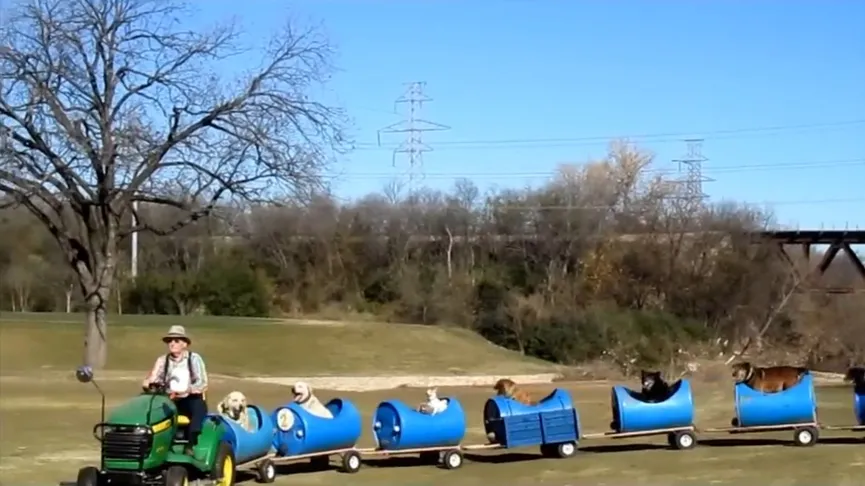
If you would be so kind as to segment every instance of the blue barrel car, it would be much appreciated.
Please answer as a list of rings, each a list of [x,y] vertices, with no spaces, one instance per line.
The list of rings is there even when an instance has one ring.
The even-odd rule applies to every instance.
[[[810,373],[805,373],[797,384],[790,388],[779,392],[767,393],[756,390],[744,383],[739,383],[734,386],[736,415],[733,423],[735,428],[744,430],[751,429],[761,429],[765,430],[786,428],[795,430],[794,439],[795,445],[806,446],[813,445],[818,440],[817,417],[817,404],[813,378]]]
[[[691,386],[689,380],[683,379],[677,381],[670,386],[670,395],[662,401],[653,402],[645,401],[642,393],[617,384],[612,388],[611,399],[613,420],[611,425],[614,435],[629,436],[667,434],[670,445],[678,449],[690,449],[696,445],[696,437],[693,431],[695,411]]]
[[[314,415],[295,402],[291,402],[274,410],[273,418],[276,425],[276,432],[273,439],[273,446],[278,456],[287,460],[317,456],[324,457],[337,454],[342,454],[343,468],[348,472],[356,472],[361,466],[360,456],[354,448],[361,435],[362,421],[360,412],[352,402],[346,399],[335,398],[324,405],[332,413],[332,418]]]
[[[376,409],[373,418],[373,432],[376,443],[376,451],[393,454],[402,453],[420,453],[422,458],[435,458],[436,464],[440,459],[446,468],[455,469],[461,467],[463,458],[459,446],[466,433],[466,417],[461,403],[454,397],[442,397],[448,404],[444,411],[434,414],[423,413],[398,400],[392,400],[381,402]]]
[[[857,421],[860,426],[865,426],[865,387],[859,387],[854,390],[854,410],[856,415]]]
[[[575,454],[580,435],[580,426],[579,417],[569,393],[562,389],[557,389],[536,405],[526,405],[509,398],[496,396],[487,400],[484,409],[484,418],[485,430],[491,441],[507,448],[539,445],[544,455],[550,456],[569,457]]]
[[[272,461],[265,459],[271,451],[274,434],[274,423],[270,415],[261,408],[250,404],[247,408],[249,420],[249,430],[232,420],[217,414],[211,414],[210,418],[223,424],[224,435],[223,440],[231,445],[237,466],[241,466],[262,459],[257,463],[255,468],[260,482],[268,483],[274,481],[276,474],[275,469]]]

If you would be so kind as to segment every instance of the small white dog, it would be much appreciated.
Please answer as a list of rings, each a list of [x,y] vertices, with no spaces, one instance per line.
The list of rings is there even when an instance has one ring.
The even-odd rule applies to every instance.
[[[300,381],[295,383],[292,388],[292,392],[294,396],[294,401],[311,414],[323,418],[333,418],[333,414],[322,403],[313,393],[312,388],[305,382]]]
[[[244,394],[238,391],[231,391],[218,405],[218,411],[220,415],[238,423],[241,427],[250,432],[254,432],[251,425],[249,416],[247,400]]]
[[[437,397],[437,388],[430,388],[426,390],[427,401],[419,406],[418,411],[427,414],[434,415],[445,411],[448,405],[448,401]]]

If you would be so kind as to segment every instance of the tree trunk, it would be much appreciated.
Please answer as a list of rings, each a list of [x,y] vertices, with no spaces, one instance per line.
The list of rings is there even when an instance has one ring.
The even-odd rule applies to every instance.
[[[72,256],[71,263],[77,275],[87,308],[86,315],[86,326],[84,346],[84,364],[95,369],[103,369],[107,363],[108,346],[107,337],[107,315],[109,302],[115,282],[116,262],[116,234],[113,227],[109,227],[107,234],[103,236],[102,241],[94,242],[92,234],[90,248],[85,248],[76,240],[70,240],[68,246],[76,250]]]
[[[117,310],[117,314],[122,316],[123,312],[122,301],[122,291],[119,285],[115,287],[115,291]]]
[[[87,326],[85,342],[84,360],[85,364],[94,368],[99,369],[104,368],[107,362],[107,305],[110,294],[110,286],[106,285],[101,285],[91,295],[87,300],[87,305],[86,322]]]
[[[453,269],[452,271],[452,256],[454,241],[453,235],[449,227],[445,226],[445,230],[447,234],[448,240],[447,248],[446,253],[446,260],[448,280],[450,281],[452,278]]]

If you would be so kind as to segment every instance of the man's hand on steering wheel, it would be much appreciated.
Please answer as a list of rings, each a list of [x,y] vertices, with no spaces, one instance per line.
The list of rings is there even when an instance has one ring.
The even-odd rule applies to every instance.
[[[143,384],[143,388],[145,392],[154,393],[165,392],[167,389],[167,385],[161,382],[155,381],[151,382],[146,380]]]

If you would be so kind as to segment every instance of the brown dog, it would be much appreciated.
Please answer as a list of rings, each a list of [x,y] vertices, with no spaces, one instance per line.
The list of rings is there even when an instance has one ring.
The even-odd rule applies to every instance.
[[[853,383],[855,390],[861,392],[865,392],[865,368],[861,367],[853,367],[849,368],[844,378],[844,382]]]
[[[788,366],[758,367],[748,362],[744,362],[733,365],[732,370],[732,376],[737,383],[743,383],[756,390],[766,393],[773,393],[786,390],[796,385],[804,374],[808,372],[807,368]]]
[[[526,391],[518,387],[515,382],[506,378],[504,378],[497,381],[493,388],[496,391],[497,395],[509,398],[526,405],[537,405],[537,401]]]

